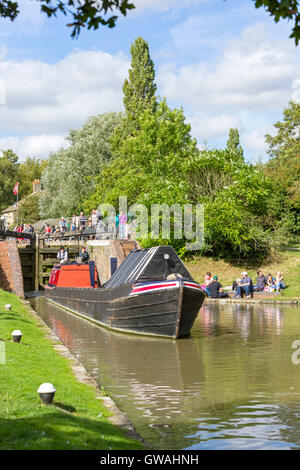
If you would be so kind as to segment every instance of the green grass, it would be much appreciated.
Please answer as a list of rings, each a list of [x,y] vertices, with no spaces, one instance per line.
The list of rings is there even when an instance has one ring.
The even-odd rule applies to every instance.
[[[202,283],[205,275],[207,271],[219,276],[219,280],[223,286],[231,286],[234,279],[241,278],[241,272],[246,270],[254,282],[256,281],[257,271],[261,269],[265,275],[269,273],[275,275],[279,271],[283,272],[284,278],[287,288],[281,292],[279,299],[300,298],[300,251],[280,251],[274,261],[263,264],[258,264],[253,261],[248,263],[233,263],[214,258],[197,256],[185,263],[186,266],[196,281]]]
[[[96,399],[96,390],[92,387],[78,382],[73,374],[68,360],[54,350],[52,342],[46,337],[42,327],[15,295],[0,290],[0,340],[4,341],[6,362],[0,365],[0,449],[60,449],[107,449],[131,449],[135,450],[144,448],[141,443],[127,436],[124,431],[109,422],[108,418],[110,414],[103,405],[102,400]],[[37,390],[40,384],[47,382],[55,384],[56,392],[53,403],[51,406],[42,405]],[[23,334],[21,343],[14,343],[11,339],[11,334],[14,329],[21,329]],[[4,308],[5,303],[12,303],[12,310],[7,312]]]

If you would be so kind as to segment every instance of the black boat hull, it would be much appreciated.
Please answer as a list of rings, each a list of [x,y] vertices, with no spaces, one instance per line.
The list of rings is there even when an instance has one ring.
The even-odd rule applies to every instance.
[[[196,283],[186,282],[177,279],[170,288],[164,287],[135,294],[132,289],[132,284],[109,289],[77,288],[55,287],[46,289],[45,294],[49,300],[72,312],[110,329],[129,333],[145,335],[163,336],[178,338],[189,334],[204,299],[204,294]]]

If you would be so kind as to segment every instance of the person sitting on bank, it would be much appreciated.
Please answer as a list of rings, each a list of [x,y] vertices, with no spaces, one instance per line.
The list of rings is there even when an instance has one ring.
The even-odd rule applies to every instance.
[[[216,274],[213,278],[212,282],[210,282],[209,286],[210,296],[208,297],[213,298],[226,298],[228,297],[228,293],[223,292],[222,286],[218,281],[218,277]]]
[[[281,289],[285,289],[285,283],[283,282],[284,276],[283,278],[283,273],[279,271],[278,273],[277,271],[276,282],[276,290],[278,293]]]
[[[206,293],[209,298],[210,295],[210,289],[209,287],[211,283],[213,280],[211,276],[211,272],[207,272],[205,276],[204,284],[201,286],[202,290]]]
[[[232,288],[233,293],[234,291],[234,299],[237,295],[237,292],[238,286],[241,280],[242,279],[238,278],[237,279],[233,281]]]
[[[254,290],[258,292],[260,292],[264,291],[265,287],[267,283],[267,281],[266,276],[261,272],[263,271],[258,271],[257,274],[257,281],[255,287],[254,285]]]
[[[245,293],[248,300],[251,296],[249,295],[252,293],[252,289],[253,287],[252,282],[247,272],[243,272],[242,274],[241,272],[242,277],[238,285],[237,290],[237,296],[236,294],[235,298],[241,298],[242,296],[242,292],[246,292]]]
[[[80,251],[79,254],[78,258],[78,262],[85,263],[87,263],[89,260],[89,255],[87,251],[86,252],[86,247],[84,246],[82,246]]]
[[[268,292],[275,292],[276,288],[276,279],[271,275],[273,274],[268,274],[266,281],[266,285],[264,290]]]
[[[57,255],[57,257],[60,263],[62,264],[68,262],[68,251],[63,247],[65,246],[61,246]]]

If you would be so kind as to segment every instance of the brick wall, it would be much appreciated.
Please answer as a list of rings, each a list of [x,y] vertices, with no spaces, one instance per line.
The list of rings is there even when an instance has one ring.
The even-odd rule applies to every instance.
[[[19,253],[16,240],[7,240],[3,241],[0,241],[0,288],[9,291],[13,292],[19,296],[24,297],[24,290],[22,270],[20,260]]]

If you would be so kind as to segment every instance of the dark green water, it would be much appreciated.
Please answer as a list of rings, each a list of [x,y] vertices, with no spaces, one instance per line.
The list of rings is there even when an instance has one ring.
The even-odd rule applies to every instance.
[[[300,449],[300,365],[292,363],[292,343],[300,338],[300,308],[283,306],[225,305],[206,304],[201,310],[189,338],[177,340],[147,338],[114,333],[96,326],[49,303],[41,296],[33,301],[34,308],[93,376],[109,393],[121,410],[125,412],[140,434],[157,449]]]

